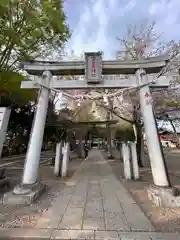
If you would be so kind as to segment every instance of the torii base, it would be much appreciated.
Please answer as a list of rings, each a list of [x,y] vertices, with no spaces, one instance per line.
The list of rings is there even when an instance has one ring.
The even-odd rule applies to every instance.
[[[29,205],[36,201],[45,190],[46,186],[45,185],[40,183],[41,182],[38,182],[32,185],[26,185],[20,184],[16,186],[13,190],[7,193],[5,193],[2,200],[4,205]]]
[[[154,185],[150,185],[147,190],[148,196],[148,197],[156,206],[161,207],[175,208],[179,208],[180,206],[180,193],[179,189],[178,189],[174,187],[159,187]]]

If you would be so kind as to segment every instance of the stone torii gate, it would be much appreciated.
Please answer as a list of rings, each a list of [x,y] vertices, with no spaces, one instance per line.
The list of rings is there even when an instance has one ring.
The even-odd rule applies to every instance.
[[[105,89],[109,88],[116,89],[141,86],[139,91],[141,108],[147,140],[153,178],[155,187],[155,191],[160,189],[171,189],[171,188],[159,139],[152,105],[150,87],[168,87],[171,80],[171,76],[167,77],[163,76],[157,79],[152,76],[153,73],[158,73],[162,68],[166,66],[168,59],[166,56],[162,57],[156,57],[143,60],[131,61],[122,61],[116,60],[103,62],[101,52],[96,53],[85,53],[85,61],[48,62],[42,61],[30,61],[22,63],[23,68],[28,74],[36,76],[33,80],[23,81],[21,85],[21,89],[40,89],[39,94],[36,112],[29,142],[21,184],[15,187],[13,191],[4,195],[4,203],[19,204],[29,203],[35,199],[39,195],[43,188],[41,183],[38,182],[38,173],[41,149],[48,105],[48,101],[51,89],[96,89],[98,88]],[[69,75],[85,75],[85,80],[61,80],[53,79],[53,76],[59,76]],[[112,75],[117,74],[135,75],[125,79],[108,80],[103,78],[103,75]],[[149,88],[148,83],[152,83]],[[154,79],[157,81],[153,83]]]

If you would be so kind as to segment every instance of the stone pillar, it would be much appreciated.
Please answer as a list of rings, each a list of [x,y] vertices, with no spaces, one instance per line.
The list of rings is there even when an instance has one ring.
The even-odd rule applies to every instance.
[[[40,88],[38,101],[35,115],[31,132],[28,148],[26,155],[25,164],[23,173],[22,182],[14,188],[12,192],[9,192],[3,195],[3,204],[16,205],[25,205],[30,204],[37,199],[44,189],[44,185],[38,182],[38,174],[40,159],[44,130],[45,125],[48,106],[48,103],[50,92],[49,88]],[[42,76],[42,80],[44,85],[49,86],[52,75],[49,71],[45,71]]]
[[[64,144],[63,158],[61,168],[61,175],[62,177],[66,177],[68,172],[68,166],[70,154],[70,147],[68,142]]]
[[[127,143],[122,143],[122,151],[124,166],[124,173],[125,179],[129,179],[130,180],[132,178],[131,169],[130,157],[129,144]]]
[[[54,174],[55,176],[59,176],[60,174],[61,165],[62,157],[62,150],[63,142],[61,141],[57,143],[56,146],[56,155],[55,159]]]
[[[163,153],[161,147],[158,134],[157,129],[156,123],[153,110],[152,99],[151,93],[148,85],[144,86],[140,89],[140,98],[141,112],[143,117],[145,132],[146,133],[148,150],[152,172],[154,183],[157,186],[163,187],[167,187],[171,186],[169,181],[166,167]],[[138,85],[142,85],[147,83],[148,81],[147,76],[144,70],[143,69],[139,69],[136,73],[137,81]]]
[[[1,158],[4,142],[6,138],[6,134],[9,121],[11,110],[8,108],[4,107],[0,107],[0,158]]]
[[[137,155],[136,143],[135,142],[131,142],[130,145],[131,149],[132,163],[133,177],[136,181],[137,180],[140,178],[139,169]]]
[[[41,151],[42,144],[46,119],[47,111],[48,107],[48,103],[50,92],[50,90],[46,88],[42,88],[40,91],[35,115],[32,129],[28,147],[24,169],[22,181],[23,186],[24,185],[28,184],[27,185],[36,183],[38,175],[39,164]],[[42,80],[45,85],[49,86],[51,78],[51,74],[49,71],[45,71],[42,76]]]

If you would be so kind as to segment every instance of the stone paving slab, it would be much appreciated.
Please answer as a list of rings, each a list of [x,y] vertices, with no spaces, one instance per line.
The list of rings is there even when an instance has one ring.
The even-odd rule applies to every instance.
[[[85,230],[104,230],[105,232],[106,226],[105,228],[105,223],[103,218],[95,218],[97,219],[91,218],[85,218],[83,221],[83,225],[82,229]]]
[[[129,231],[131,230],[127,221],[124,214],[122,213],[106,212],[105,211],[105,216],[106,230],[116,230],[125,231]]]
[[[83,218],[83,216],[84,208],[70,208],[68,207],[62,219],[58,219],[60,220],[59,226],[58,224],[58,229],[76,229],[78,230],[82,228]]]

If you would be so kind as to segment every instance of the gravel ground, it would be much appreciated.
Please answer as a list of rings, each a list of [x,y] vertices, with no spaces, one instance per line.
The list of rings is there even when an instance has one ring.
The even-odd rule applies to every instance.
[[[52,200],[57,196],[58,196],[60,192],[64,187],[67,181],[73,174],[76,170],[82,161],[82,160],[75,158],[69,163],[69,170],[67,178],[58,178],[53,175],[53,166],[46,164],[48,165],[41,166],[40,171],[40,178],[41,182],[46,184],[47,188],[43,195],[33,204],[29,206],[6,206],[0,203],[0,228],[18,228],[22,227],[27,228],[31,228],[35,226],[42,213],[48,210]],[[12,187],[19,182],[22,175],[22,166],[16,166],[16,168],[7,168],[7,176],[10,177],[12,183]],[[2,192],[1,195],[2,197]]]
[[[144,168],[141,169],[140,174],[140,181],[128,181],[123,178],[123,165],[121,161],[116,159],[117,160],[109,160],[109,163],[118,179],[121,180],[125,187],[132,195],[134,199],[139,205],[154,226],[156,231],[165,232],[180,232],[180,208],[164,208],[155,206],[152,202],[148,199],[146,190],[148,185],[152,183],[152,179],[151,170],[150,170],[148,157],[146,155],[144,163]],[[176,187],[180,188],[180,161],[179,156],[180,150],[174,150],[170,152],[165,151],[166,161],[168,168],[172,185],[176,186]],[[115,150],[114,154],[117,158],[118,154]]]

